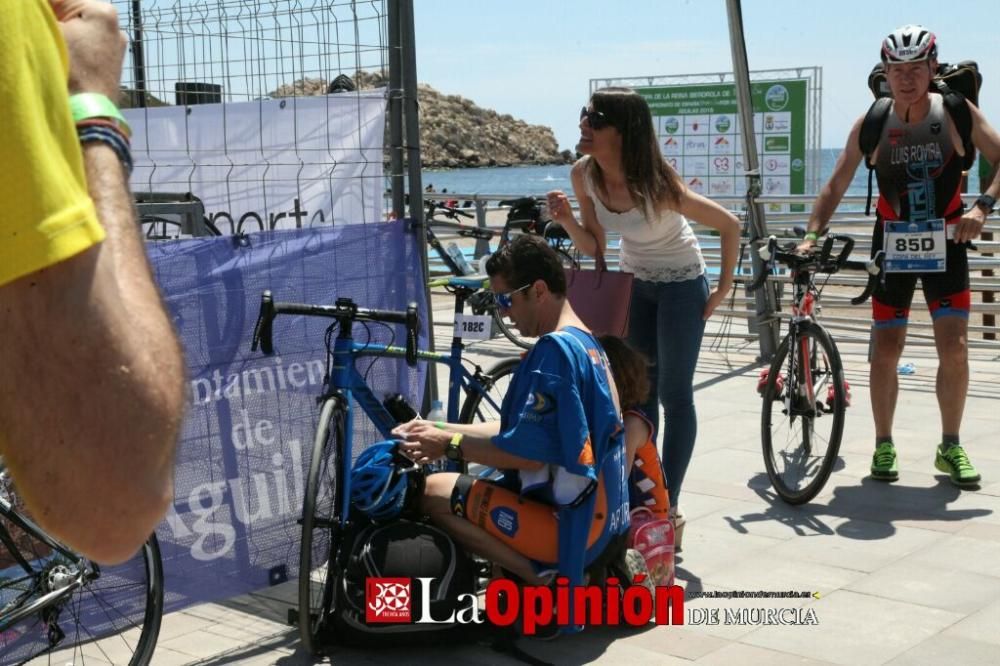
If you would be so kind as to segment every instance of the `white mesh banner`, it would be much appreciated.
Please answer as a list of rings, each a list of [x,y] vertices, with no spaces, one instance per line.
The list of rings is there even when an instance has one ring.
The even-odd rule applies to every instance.
[[[294,97],[235,103],[129,109],[124,112],[133,129],[132,147],[136,167],[130,184],[136,192],[190,192],[203,201],[207,217],[224,232],[380,221],[382,217],[384,184],[382,165],[385,107],[384,90],[311,97]]]

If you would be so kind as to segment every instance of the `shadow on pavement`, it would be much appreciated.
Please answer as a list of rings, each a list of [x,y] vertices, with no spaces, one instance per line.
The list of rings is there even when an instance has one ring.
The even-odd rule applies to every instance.
[[[766,521],[782,523],[801,536],[820,534],[863,540],[886,539],[896,533],[895,521],[939,521],[946,522],[967,520],[992,514],[990,509],[949,509],[947,505],[957,499],[963,491],[951,484],[945,476],[937,476],[938,485],[931,487],[917,487],[877,481],[867,477],[861,480],[860,485],[838,486],[826,504],[811,504],[792,506],[785,503],[772,491],[767,474],[761,473],[751,478],[747,485],[769,505],[765,511],[724,518],[734,530],[744,534],[748,533],[745,524]],[[833,529],[823,520],[827,517],[843,518],[848,520]]]

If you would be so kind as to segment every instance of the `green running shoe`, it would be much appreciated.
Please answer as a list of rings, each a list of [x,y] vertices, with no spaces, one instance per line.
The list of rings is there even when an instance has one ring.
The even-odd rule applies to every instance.
[[[948,474],[952,483],[959,487],[977,486],[982,478],[971,463],[964,449],[959,445],[952,445],[946,448],[941,443],[937,448],[935,468]]]
[[[894,481],[898,480],[898,470],[896,453],[893,443],[886,441],[878,444],[873,455],[871,470],[871,477],[876,480],[885,481]]]

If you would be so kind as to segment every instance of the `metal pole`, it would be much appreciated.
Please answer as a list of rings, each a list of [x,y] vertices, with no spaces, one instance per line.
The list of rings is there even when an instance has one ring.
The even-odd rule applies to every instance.
[[[133,26],[133,41],[132,45],[135,85],[137,100],[136,106],[146,108],[146,87],[142,27],[141,0],[133,0],[131,4],[131,18]]]
[[[405,186],[403,172],[403,128],[402,53],[403,43],[400,25],[400,0],[390,0],[388,7],[389,71],[389,97],[388,101],[389,121],[390,182],[393,217],[401,220],[405,215]]]
[[[426,286],[429,280],[428,251],[424,228],[420,146],[415,45],[415,30],[413,0],[398,0],[400,4],[400,21],[403,73],[403,115],[406,139],[406,164],[409,188],[409,207],[408,216],[416,224],[417,246],[421,256],[421,267],[427,305],[426,319],[428,336],[428,349],[434,352],[433,310],[430,289]],[[430,401],[438,398],[436,371],[435,363],[427,363],[427,385],[424,394],[424,414],[428,411]]]
[[[764,270],[764,263],[757,253],[758,241],[767,237],[767,229],[763,206],[757,199],[762,190],[753,119],[753,111],[746,48],[744,39],[740,0],[727,0],[727,8],[734,75],[741,129],[741,133],[747,181],[747,215],[751,262],[754,277]],[[769,284],[755,292],[755,299],[759,338],[760,360],[766,362],[770,360],[777,348],[779,328],[779,321],[775,318],[776,298]]]

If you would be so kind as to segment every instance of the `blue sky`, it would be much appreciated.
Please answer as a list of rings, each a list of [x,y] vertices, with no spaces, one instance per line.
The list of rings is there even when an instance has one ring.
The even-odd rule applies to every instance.
[[[448,94],[459,94],[481,105],[554,130],[561,148],[572,148],[576,144],[579,107],[586,102],[591,78],[700,74],[733,70],[725,0],[498,0],[415,0],[418,80]],[[899,24],[920,23],[937,33],[941,61],[977,60],[984,75],[980,105],[995,128],[1000,126],[1000,39],[997,28],[1000,15],[998,0],[831,0],[743,0],[743,16],[750,70],[817,66],[822,68],[822,147],[842,147],[851,125],[872,101],[865,81],[872,66],[877,62],[881,39]],[[961,11],[942,11],[942,7],[960,7]]]

